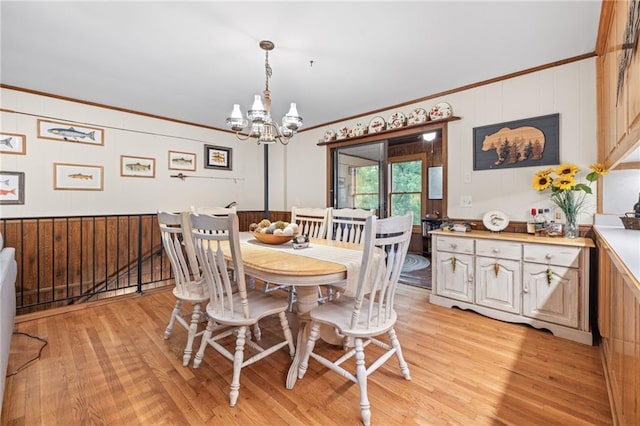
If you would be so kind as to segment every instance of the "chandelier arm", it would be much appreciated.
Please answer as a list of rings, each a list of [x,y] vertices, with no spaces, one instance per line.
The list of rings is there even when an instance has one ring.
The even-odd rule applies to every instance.
[[[241,134],[239,132],[235,132],[236,137],[241,141],[245,141],[252,137],[251,136],[249,133],[246,137],[241,137]]]

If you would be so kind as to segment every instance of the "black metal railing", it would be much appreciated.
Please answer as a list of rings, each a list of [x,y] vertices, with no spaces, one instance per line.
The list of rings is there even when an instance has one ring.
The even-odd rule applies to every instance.
[[[19,218],[0,218],[0,229],[7,247],[15,247],[18,272],[16,283],[16,306],[20,314],[134,292],[141,292],[146,289],[173,284],[170,264],[163,251],[156,214],[132,214],[124,215]]]

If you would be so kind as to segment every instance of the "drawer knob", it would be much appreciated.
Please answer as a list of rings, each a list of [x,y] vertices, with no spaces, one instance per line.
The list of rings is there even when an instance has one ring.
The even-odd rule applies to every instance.
[[[457,248],[457,244],[453,243],[449,246],[452,246],[450,247],[454,249]]]
[[[499,251],[499,249],[495,248],[492,250],[494,253],[498,253]]]
[[[552,257],[552,255],[548,253],[548,254],[545,255],[546,260],[547,259],[551,259]]]

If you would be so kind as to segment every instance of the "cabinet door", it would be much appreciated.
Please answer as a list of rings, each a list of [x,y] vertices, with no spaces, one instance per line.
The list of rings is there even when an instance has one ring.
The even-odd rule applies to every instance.
[[[578,327],[579,294],[579,275],[577,269],[541,264],[524,263],[523,288],[523,315],[540,320],[576,328]],[[547,274],[550,269],[550,275]]]
[[[436,258],[436,278],[435,287],[437,295],[468,302],[473,302],[473,256],[470,255],[438,251]]]
[[[521,261],[513,260],[498,259],[486,257],[476,257],[475,278],[476,304],[512,313],[520,314],[521,310]]]

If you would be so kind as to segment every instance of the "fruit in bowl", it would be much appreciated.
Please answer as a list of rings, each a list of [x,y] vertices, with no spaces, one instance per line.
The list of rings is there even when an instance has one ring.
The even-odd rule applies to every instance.
[[[280,221],[271,222],[267,219],[263,219],[258,223],[252,223],[249,227],[249,231],[253,233],[256,238],[260,241],[267,244],[282,244],[289,241],[298,234],[299,228],[297,224]]]

